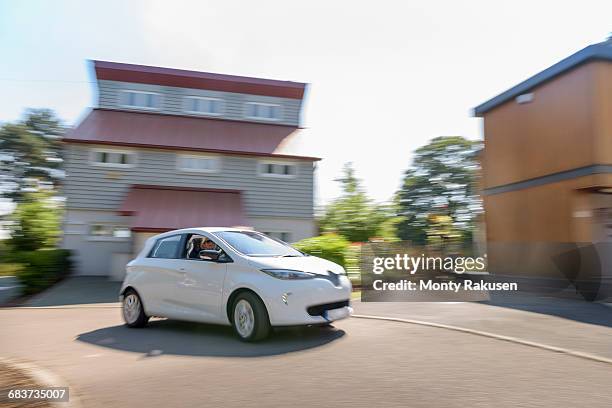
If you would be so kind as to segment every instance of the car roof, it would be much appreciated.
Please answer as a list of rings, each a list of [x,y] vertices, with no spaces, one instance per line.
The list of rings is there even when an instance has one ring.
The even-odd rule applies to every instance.
[[[211,233],[223,231],[247,231],[252,232],[252,229],[231,227],[192,227],[190,228],[186,228],[175,230],[169,231],[155,235],[154,237],[159,237],[171,235],[175,234],[184,233],[204,232]]]

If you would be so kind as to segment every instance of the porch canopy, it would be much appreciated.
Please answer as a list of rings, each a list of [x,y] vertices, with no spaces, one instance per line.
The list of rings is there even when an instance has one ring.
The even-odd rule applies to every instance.
[[[245,225],[240,191],[234,190],[206,189],[166,186],[133,185],[130,189],[119,210],[120,215],[132,216],[130,223],[130,230],[137,232],[163,232],[175,229],[194,227],[232,227]]]

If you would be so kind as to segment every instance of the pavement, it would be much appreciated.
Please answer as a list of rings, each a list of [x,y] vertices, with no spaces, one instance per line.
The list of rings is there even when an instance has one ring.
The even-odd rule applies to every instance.
[[[521,339],[527,341],[612,359],[612,308],[608,304],[588,302],[579,300],[549,297],[521,295],[516,293],[511,296],[497,296],[485,303],[479,302],[439,303],[409,302],[376,303],[354,302],[355,314],[370,315],[422,321],[454,326]]]
[[[127,329],[122,323],[113,284],[102,292],[91,280],[69,280],[29,301],[26,307],[0,309],[0,353],[4,358],[32,361],[65,379],[84,407],[129,406],[168,407],[196,406],[207,407],[345,406],[478,407],[541,407],[612,407],[612,365],[564,354],[466,333],[415,324],[354,318],[338,322],[331,328],[306,328],[277,331],[268,341],[256,344],[241,343],[233,335],[230,328],[157,319],[144,329]],[[493,304],[471,303],[376,303],[354,302],[355,313],[427,321],[477,329],[575,348],[608,357],[612,352],[612,330],[609,318],[612,309],[605,305],[546,299],[504,299]],[[87,299],[87,290],[97,292],[96,303],[80,304],[74,302]]]
[[[91,304],[117,303],[121,282],[112,281],[105,277],[90,277],[74,277],[65,279],[52,287],[52,288],[30,298],[21,305],[25,306],[34,307],[65,306],[85,304]]]

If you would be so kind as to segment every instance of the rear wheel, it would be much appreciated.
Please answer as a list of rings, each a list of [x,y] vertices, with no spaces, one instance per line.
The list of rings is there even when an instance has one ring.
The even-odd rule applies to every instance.
[[[139,296],[134,290],[128,289],[124,294],[122,307],[123,317],[128,327],[136,328],[143,327],[147,324],[149,317],[145,314],[142,302]]]
[[[260,298],[254,294],[249,292],[243,292],[238,295],[234,301],[232,309],[232,324],[235,332],[242,341],[250,342],[262,340],[269,335],[271,328],[267,311],[265,306]]]

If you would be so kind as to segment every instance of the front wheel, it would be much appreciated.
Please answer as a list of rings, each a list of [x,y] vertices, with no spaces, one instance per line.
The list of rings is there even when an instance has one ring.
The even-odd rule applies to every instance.
[[[244,292],[237,296],[233,304],[232,325],[240,340],[248,342],[252,342],[261,340],[268,336],[271,328],[267,311],[265,306],[259,297],[252,293]]]
[[[149,317],[145,314],[141,299],[137,293],[133,290],[129,289],[124,294],[122,306],[123,317],[128,327],[136,328],[143,327],[147,324]]]

